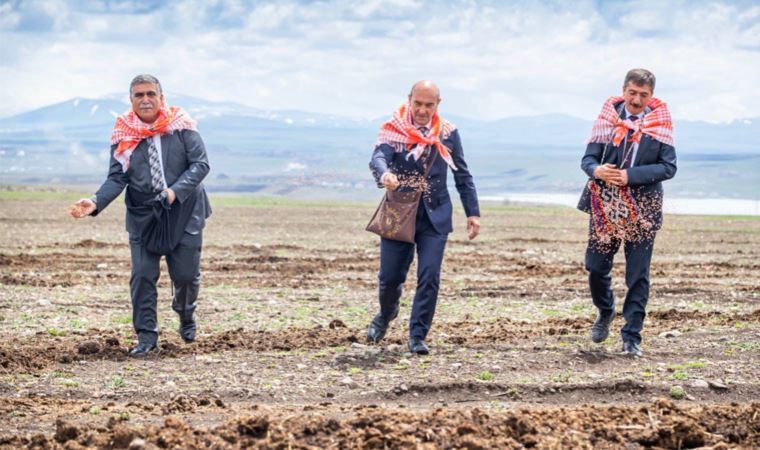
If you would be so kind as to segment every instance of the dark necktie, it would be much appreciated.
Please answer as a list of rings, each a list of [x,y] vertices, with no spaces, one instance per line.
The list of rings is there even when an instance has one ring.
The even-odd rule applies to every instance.
[[[148,151],[152,188],[157,191],[162,191],[164,188],[164,184],[160,165],[160,161],[157,149],[154,142],[154,138],[148,138]]]
[[[423,136],[427,137],[429,130],[427,127],[423,126],[424,127],[419,127],[418,129]],[[421,156],[423,160],[427,158],[430,152],[430,147],[426,146]]]
[[[627,144],[625,148],[624,159],[621,168],[627,168],[631,167],[633,158],[633,148],[634,142],[631,140],[629,140],[633,133],[633,130],[629,130],[627,136],[626,140]],[[635,123],[639,118],[638,116],[631,116],[627,119]]]

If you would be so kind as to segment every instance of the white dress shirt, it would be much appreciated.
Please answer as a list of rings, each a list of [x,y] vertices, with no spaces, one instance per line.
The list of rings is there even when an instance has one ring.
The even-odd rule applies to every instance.
[[[631,158],[631,163],[630,167],[633,167],[636,160],[637,151],[640,144],[633,142],[631,150],[632,153]],[[644,117],[644,112],[637,115],[632,114],[625,108],[626,119],[630,119],[633,116],[637,116],[639,121]],[[623,149],[627,149],[627,134],[624,143]]]

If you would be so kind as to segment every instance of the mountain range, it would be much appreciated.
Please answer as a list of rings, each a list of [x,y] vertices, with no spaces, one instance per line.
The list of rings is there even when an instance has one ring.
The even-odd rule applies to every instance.
[[[385,118],[370,120],[293,110],[266,110],[231,102],[217,102],[179,94],[168,96],[171,103],[184,107],[197,120],[212,162],[212,172],[207,180],[210,189],[218,191],[254,191],[273,194],[311,197],[364,198],[378,195],[367,166],[378,128]],[[466,159],[474,175],[481,195],[497,196],[506,192],[578,193],[586,177],[578,167],[592,121],[558,114],[508,118],[489,121],[447,114],[443,109],[442,114],[457,125],[463,138]],[[126,95],[110,95],[94,99],[76,98],[0,119],[0,178],[3,184],[29,183],[94,185],[100,182],[107,170],[110,132],[116,116],[129,108]],[[696,121],[675,121],[676,146],[679,158],[679,173],[665,188],[681,197],[745,198],[757,199],[760,193],[760,119],[749,119],[719,124]]]

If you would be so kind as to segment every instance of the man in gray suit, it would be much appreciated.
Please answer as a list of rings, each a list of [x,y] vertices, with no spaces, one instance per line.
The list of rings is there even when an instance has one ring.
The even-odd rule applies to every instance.
[[[127,187],[125,201],[127,205],[126,222],[131,252],[132,268],[130,283],[134,327],[138,337],[138,344],[128,352],[133,356],[142,356],[157,348],[159,329],[157,319],[157,283],[160,273],[160,257],[165,254],[174,293],[172,306],[180,320],[180,335],[185,342],[194,342],[196,331],[195,311],[200,285],[200,261],[202,242],[202,231],[211,209],[202,181],[209,172],[209,165],[204,144],[196,128],[196,124],[183,109],[166,105],[160,82],[152,75],[137,75],[130,84],[131,109],[118,117],[112,134],[110,166],[107,178],[92,198],[79,200],[72,208],[71,213],[73,217],[95,216],[104,209]],[[145,230],[155,225],[154,208],[146,204],[166,208],[168,226],[176,231],[170,242],[163,242],[163,250],[156,250]]]

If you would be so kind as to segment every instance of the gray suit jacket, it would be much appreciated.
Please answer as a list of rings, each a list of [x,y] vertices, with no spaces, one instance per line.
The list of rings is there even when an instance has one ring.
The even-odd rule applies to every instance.
[[[164,172],[167,184],[176,193],[176,201],[183,203],[194,196],[196,200],[194,209],[185,231],[191,234],[198,234],[205,225],[205,220],[212,212],[202,181],[208,173],[210,168],[203,140],[197,132],[189,130],[183,130],[161,136],[161,149]],[[148,194],[154,191],[152,187],[148,157],[148,144],[146,140],[142,140],[132,153],[128,170],[124,172],[121,165],[114,157],[115,145],[111,146],[111,156],[108,176],[95,195],[96,210],[92,215],[96,215],[107,207],[126,188]],[[126,228],[129,233],[139,233],[138,227],[134,217],[127,210],[126,219]]]

